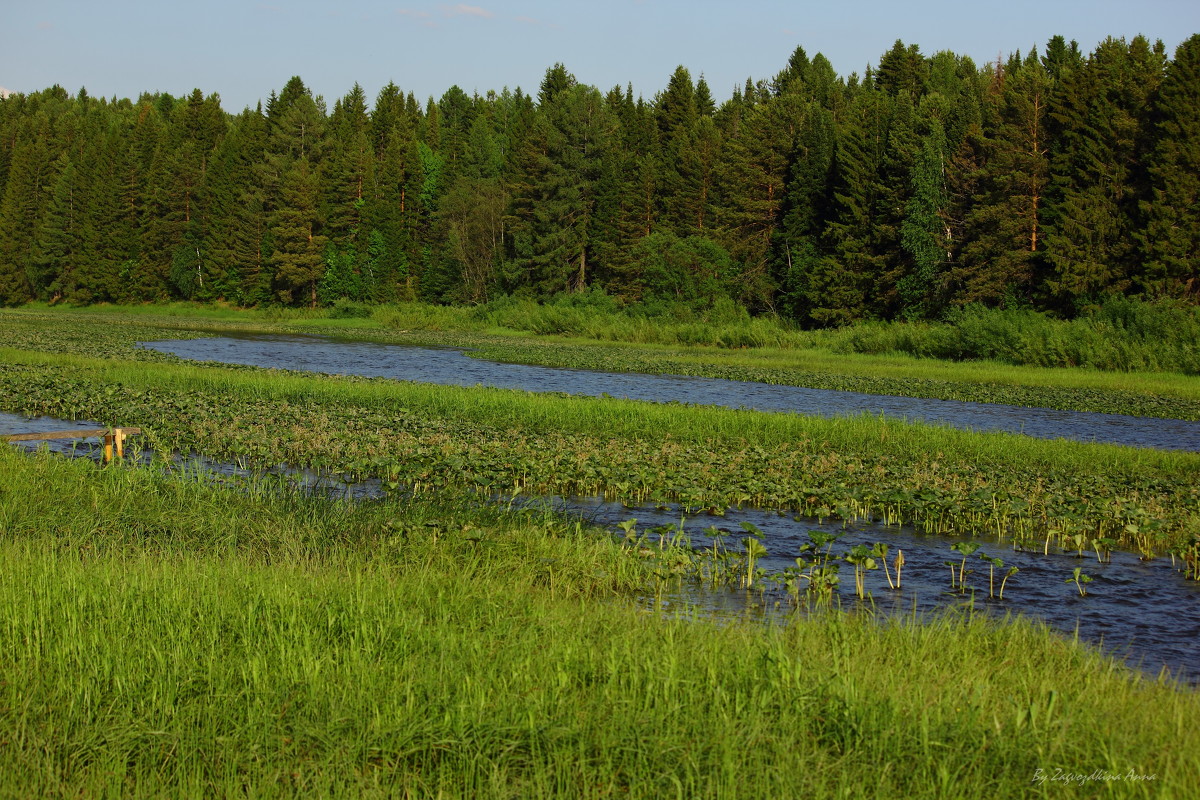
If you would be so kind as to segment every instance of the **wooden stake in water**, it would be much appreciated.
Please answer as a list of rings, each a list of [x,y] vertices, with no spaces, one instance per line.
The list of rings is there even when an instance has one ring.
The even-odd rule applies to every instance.
[[[71,438],[82,438],[103,437],[104,445],[104,463],[110,463],[114,457],[123,459],[123,447],[125,439],[130,435],[142,433],[139,427],[90,430],[76,430],[3,435],[0,439],[6,442],[29,441],[42,441]]]

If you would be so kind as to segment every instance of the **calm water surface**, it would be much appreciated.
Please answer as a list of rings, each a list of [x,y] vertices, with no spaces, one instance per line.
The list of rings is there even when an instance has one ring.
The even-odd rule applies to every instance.
[[[706,378],[606,372],[499,363],[466,356],[461,350],[336,340],[317,336],[238,336],[147,342],[141,346],[195,360],[385,378],[449,385],[493,387],[664,402],[677,402],[825,416],[869,413],[981,431],[1003,431],[1050,439],[1061,438],[1155,448],[1200,451],[1200,422],[1157,419],[1108,414],[1063,411],[992,404],[877,395]]]

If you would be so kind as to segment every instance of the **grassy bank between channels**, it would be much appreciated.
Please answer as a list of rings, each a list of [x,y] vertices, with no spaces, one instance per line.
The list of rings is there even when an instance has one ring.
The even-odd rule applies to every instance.
[[[810,333],[782,339],[769,337],[752,347],[721,347],[717,331],[681,343],[668,337],[588,338],[574,328],[506,327],[472,316],[471,310],[412,305],[378,308],[368,317],[338,317],[335,310],[245,310],[192,306],[96,307],[69,309],[37,307],[0,313],[0,324],[11,339],[27,328],[91,325],[124,329],[128,340],[193,335],[199,330],[215,332],[303,332],[389,342],[471,348],[473,355],[500,361],[557,367],[710,377],[859,392],[1179,419],[1200,420],[1200,377],[1159,371],[1105,371],[1096,369],[1015,365],[985,360],[964,361],[942,360],[900,352],[862,354],[839,345],[832,333]],[[516,325],[519,317],[511,313],[498,318]],[[670,319],[639,323],[671,327]]]
[[[0,795],[18,797],[116,796],[777,797],[1188,797],[1200,781],[1198,695],[1168,682],[1150,680],[1034,624],[959,617],[887,621],[833,612],[766,626],[756,619],[712,621],[649,611],[630,601],[651,566],[603,534],[537,511],[480,506],[456,494],[352,504],[266,490],[236,491],[141,468],[109,467],[0,450],[0,556],[9,567],[0,586],[0,656],[6,678],[0,683]]]
[[[1200,455],[1037,439],[1007,434],[982,434],[865,416],[829,419],[712,408],[348,378],[332,378],[270,370],[188,364],[128,347],[129,328],[66,320],[52,330],[25,326],[17,348],[0,349],[0,392],[5,410],[142,427],[152,445],[165,451],[194,452],[259,468],[281,464],[324,470],[415,492],[468,489],[495,495],[603,496],[631,504],[678,503],[689,509],[718,512],[739,505],[785,510],[811,517],[910,523],[930,532],[998,537],[1027,549],[1124,546],[1148,557],[1172,552],[1185,557],[1200,548]]]

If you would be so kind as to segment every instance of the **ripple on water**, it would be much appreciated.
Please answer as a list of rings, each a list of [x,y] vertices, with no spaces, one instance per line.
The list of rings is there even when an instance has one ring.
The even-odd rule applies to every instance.
[[[677,402],[825,416],[867,413],[982,431],[1002,431],[1049,439],[1063,438],[1162,449],[1200,451],[1200,422],[1021,407],[995,404],[890,396],[695,377],[604,372],[500,363],[468,357],[461,350],[327,339],[318,336],[248,335],[141,343],[143,347],[195,360],[386,378],[447,385],[492,387],[665,402]]]

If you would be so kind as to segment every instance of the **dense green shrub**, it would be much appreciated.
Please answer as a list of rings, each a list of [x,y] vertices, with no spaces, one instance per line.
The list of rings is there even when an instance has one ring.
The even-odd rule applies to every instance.
[[[889,323],[867,322],[830,332],[826,341],[835,352],[881,353],[905,353],[917,356],[958,360],[989,359],[1019,365],[1056,367],[1079,366],[1118,371],[1151,370],[1200,374],[1200,309],[1117,298],[1074,320],[1062,321],[1031,310],[989,309],[976,305],[950,311],[942,323]]]

